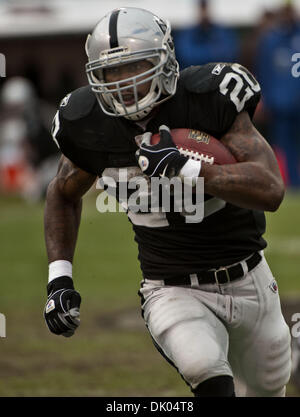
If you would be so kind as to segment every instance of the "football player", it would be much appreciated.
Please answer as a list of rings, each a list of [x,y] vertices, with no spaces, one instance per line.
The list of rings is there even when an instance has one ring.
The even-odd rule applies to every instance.
[[[53,122],[53,137],[63,153],[56,178],[49,185],[45,210],[45,233],[49,264],[48,296],[44,316],[50,331],[58,335],[71,336],[79,324],[80,295],[74,288],[72,277],[72,264],[81,214],[82,197],[98,177],[118,176],[119,169],[128,170],[129,175],[155,177],[204,178],[205,196],[203,221],[196,223],[186,222],[184,212],[136,212],[128,209],[128,217],[132,225],[139,251],[139,259],[143,276],[140,292],[144,320],[157,349],[177,370],[196,396],[235,396],[234,376],[244,382],[247,396],[284,396],[291,369],[291,358],[289,329],[282,315],[277,285],[264,256],[265,211],[277,211],[284,196],[284,187],[272,149],[251,122],[260,97],[260,85],[242,65],[227,63],[214,63],[190,67],[179,73],[169,23],[148,11],[137,8],[120,8],[109,13],[100,20],[86,42],[88,85],[70,93],[62,101]],[[226,145],[239,163],[229,165],[208,165],[181,155],[174,144],[170,130],[175,128],[191,128],[209,133]],[[161,140],[153,149],[150,144],[151,134],[160,132]],[[137,147],[136,137],[142,135],[142,143]]]

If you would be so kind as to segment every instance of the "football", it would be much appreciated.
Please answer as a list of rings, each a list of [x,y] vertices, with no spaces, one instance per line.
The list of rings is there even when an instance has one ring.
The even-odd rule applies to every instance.
[[[235,158],[228,149],[218,140],[212,136],[204,132],[196,130],[184,128],[177,128],[171,130],[173,140],[181,154],[195,160],[200,160],[206,163],[219,165],[232,164],[237,162]],[[160,138],[159,134],[153,134],[151,140],[151,145],[155,145],[159,142]]]

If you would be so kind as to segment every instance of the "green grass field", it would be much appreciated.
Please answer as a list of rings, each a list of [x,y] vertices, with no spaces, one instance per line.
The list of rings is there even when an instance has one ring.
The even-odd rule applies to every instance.
[[[0,339],[0,396],[191,396],[189,390],[173,368],[168,365],[154,348],[140,316],[140,301],[137,295],[141,278],[137,257],[137,249],[130,226],[125,214],[99,214],[96,210],[94,193],[86,196],[74,266],[74,278],[76,287],[82,296],[81,326],[73,337],[68,339],[50,334],[44,322],[42,314],[46,297],[47,263],[43,234],[43,204],[29,205],[15,198],[1,198],[0,221],[1,284],[0,289],[0,312],[5,314],[7,322],[7,337]],[[300,209],[300,194],[288,194],[278,213],[268,214],[268,227],[266,236],[270,243],[266,256],[277,279],[282,299],[300,297],[300,281],[298,277],[300,246],[300,226],[298,220]],[[291,383],[288,388],[288,395],[299,395]]]

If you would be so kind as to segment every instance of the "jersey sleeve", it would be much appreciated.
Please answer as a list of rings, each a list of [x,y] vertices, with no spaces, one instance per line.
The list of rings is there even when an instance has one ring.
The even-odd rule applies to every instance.
[[[259,84],[251,73],[244,67],[238,64],[216,63],[212,63],[201,67],[195,67],[187,78],[186,87],[192,93],[193,107],[194,112],[200,111],[200,101],[197,96],[201,93],[202,97],[201,103],[205,99],[209,121],[212,130],[223,134],[230,128],[238,114],[243,111],[247,111],[252,119],[261,95],[261,89]]]
[[[70,160],[77,166],[83,170],[89,173],[94,174],[99,174],[93,170],[89,160],[85,156],[85,154],[80,147],[76,143],[74,136],[73,130],[71,126],[72,121],[70,121],[64,117],[64,111],[69,99],[71,94],[69,94],[62,100],[53,120],[52,125],[51,131],[52,137],[54,141],[64,156],[65,156]]]

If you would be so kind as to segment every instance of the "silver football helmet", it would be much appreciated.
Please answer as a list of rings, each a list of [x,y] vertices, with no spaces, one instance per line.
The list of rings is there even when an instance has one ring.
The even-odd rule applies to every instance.
[[[91,35],[88,35],[86,43],[86,51],[88,58],[86,69],[88,80],[104,113],[113,116],[121,116],[133,120],[142,119],[148,115],[154,107],[173,96],[176,91],[177,80],[179,75],[179,66],[176,59],[170,24],[145,9],[125,7],[113,10],[102,18],[95,27]],[[105,79],[104,70],[118,65],[133,63],[140,60],[148,60],[152,65],[151,69],[126,79],[108,83]],[[137,87],[141,84],[151,82],[151,87],[145,97],[139,99]],[[134,103],[126,106],[122,95],[130,90],[133,95]]]

